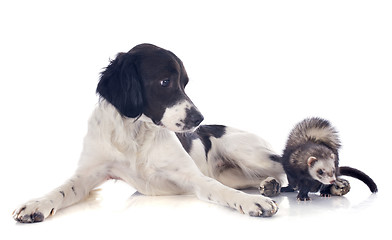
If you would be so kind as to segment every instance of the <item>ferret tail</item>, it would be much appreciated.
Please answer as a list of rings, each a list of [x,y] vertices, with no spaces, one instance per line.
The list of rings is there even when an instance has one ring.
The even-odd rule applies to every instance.
[[[305,144],[310,141],[317,143],[321,143],[336,151],[340,148],[341,144],[338,135],[338,133],[335,128],[331,125],[329,121],[318,117],[309,118],[305,119],[296,125],[291,132],[287,143],[287,147],[294,147],[301,146]]]
[[[340,176],[341,175],[349,176],[355,178],[356,178],[360,180],[366,184],[369,188],[372,193],[374,193],[378,192],[378,189],[376,184],[368,175],[361,171],[357,169],[345,166],[341,167],[339,167]]]

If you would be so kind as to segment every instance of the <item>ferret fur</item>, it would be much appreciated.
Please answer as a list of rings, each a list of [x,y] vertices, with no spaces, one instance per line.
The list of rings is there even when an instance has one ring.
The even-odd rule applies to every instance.
[[[377,192],[377,186],[371,178],[362,172],[356,169],[348,167],[342,167],[342,173],[339,172],[339,157],[338,153],[341,143],[337,131],[327,120],[319,118],[308,118],[297,124],[291,132],[288,139],[282,156],[280,160],[286,172],[289,183],[289,189],[299,190],[298,200],[309,200],[308,192],[315,192],[319,191],[323,195],[329,195],[331,186],[339,175],[346,175],[357,178],[366,183],[372,192]],[[324,174],[323,178],[317,172],[316,166],[319,168],[327,169],[331,171]]]

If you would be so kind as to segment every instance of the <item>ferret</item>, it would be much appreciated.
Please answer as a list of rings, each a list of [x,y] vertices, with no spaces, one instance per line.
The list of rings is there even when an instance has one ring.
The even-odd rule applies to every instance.
[[[321,196],[330,196],[333,185],[340,185],[339,183],[346,182],[348,187],[342,195],[348,192],[350,187],[347,181],[342,179],[338,179],[337,176],[344,175],[356,178],[364,182],[369,188],[372,193],[378,192],[377,186],[369,176],[355,168],[347,167],[339,167],[339,158],[338,151],[341,146],[337,131],[327,120],[319,118],[308,118],[297,124],[291,132],[288,139],[282,157],[278,159],[282,164],[287,175],[289,186],[281,191],[295,190],[299,191],[297,199],[303,201],[310,200],[308,193],[320,191]]]

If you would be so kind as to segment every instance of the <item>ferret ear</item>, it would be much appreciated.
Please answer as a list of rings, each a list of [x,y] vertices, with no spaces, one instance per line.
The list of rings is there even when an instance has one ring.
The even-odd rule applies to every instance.
[[[144,100],[143,87],[135,65],[135,56],[129,53],[119,53],[115,59],[110,62],[110,63],[101,74],[100,80],[98,84],[96,92],[100,95],[100,97],[106,100],[114,106],[122,116],[133,118],[139,117],[143,112]]]
[[[316,161],[317,161],[317,158],[312,156],[308,158],[307,163],[309,167],[313,166]]]
[[[333,159],[335,159],[335,154],[332,153],[330,157]]]

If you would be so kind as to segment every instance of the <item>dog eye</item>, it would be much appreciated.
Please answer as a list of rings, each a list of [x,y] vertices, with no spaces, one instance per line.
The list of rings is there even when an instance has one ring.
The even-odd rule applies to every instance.
[[[160,83],[162,87],[168,87],[170,83],[170,80],[168,79],[164,80],[163,79]]]
[[[325,172],[321,169],[320,169],[316,172],[320,175],[323,175],[324,173]]]

